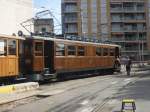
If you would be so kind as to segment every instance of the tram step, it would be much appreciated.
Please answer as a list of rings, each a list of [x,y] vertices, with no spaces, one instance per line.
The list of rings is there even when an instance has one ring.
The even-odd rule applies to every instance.
[[[44,76],[54,76],[54,74],[44,74]]]
[[[20,83],[27,82],[27,78],[16,78],[15,81],[15,83]]]

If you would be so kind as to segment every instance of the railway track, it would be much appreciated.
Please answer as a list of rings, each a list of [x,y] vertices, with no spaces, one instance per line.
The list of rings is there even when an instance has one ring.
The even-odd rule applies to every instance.
[[[115,85],[119,83],[123,82],[124,78],[116,83],[117,82],[112,82],[110,81],[114,78],[109,76],[110,77],[105,77],[102,79],[94,80],[98,77],[92,77],[94,81],[90,80],[92,78],[82,79],[78,79],[81,80],[86,80],[87,82],[88,83],[80,84],[79,84],[78,80],[72,80],[64,82],[58,82],[53,83],[45,85],[41,85],[41,90],[44,90],[51,91],[47,89],[52,85],[55,86],[58,84],[58,86],[64,84],[62,83],[66,83],[65,87],[66,86],[70,85],[70,88],[67,89],[67,91],[71,91],[76,89],[79,88],[89,87],[95,84],[99,81],[102,82],[106,81],[111,82],[110,84],[100,89],[93,92],[94,93],[86,94],[82,94],[75,97],[71,99],[70,100],[56,106],[55,106],[48,111],[51,112],[50,110],[53,110],[53,112],[70,112],[70,110],[73,110],[78,109],[82,108],[82,105],[80,104],[82,101],[86,101],[87,99],[92,102],[93,101],[96,99],[100,101],[99,96],[101,94],[105,91],[111,88]],[[32,103],[36,101],[39,101],[45,99],[50,96],[46,95],[48,96],[33,96],[28,98],[13,102],[7,103],[9,104],[1,105],[0,108],[3,107],[5,112],[6,106],[8,111],[16,107],[27,104]],[[104,105],[108,103],[111,99],[111,97],[112,96],[104,98],[101,102],[98,102],[98,101],[93,104],[92,103],[92,108],[90,112],[100,112],[101,109],[103,109]],[[71,111],[73,112],[75,111]],[[75,85],[77,86],[74,86]],[[8,108],[9,107],[11,108]]]
[[[4,111],[5,112],[10,110],[16,107],[30,103],[32,103],[36,101],[44,99],[50,96],[40,96],[40,98],[38,94],[37,96],[34,96],[19,100],[11,102],[1,105],[0,106],[0,111]],[[96,83],[96,81],[99,81],[97,80],[95,81],[86,83],[86,84],[77,85],[77,84],[78,83],[74,82],[71,84],[67,84],[71,86],[70,87],[67,91],[69,91],[73,89],[76,89],[77,88],[86,86]],[[52,85],[54,86],[58,84],[62,85],[60,84],[64,83],[68,83],[67,81],[65,82],[56,82],[48,84],[41,85],[40,91],[41,90],[45,90],[45,92],[47,88]],[[108,80],[113,78],[111,77],[112,78],[108,77],[105,77],[102,79],[98,79],[102,81]],[[87,80],[91,78],[87,78],[85,79],[78,79],[81,80]],[[79,81],[77,80],[69,80],[69,82],[75,81]],[[91,77],[95,79],[97,77]],[[84,97],[86,98],[90,97],[88,96]],[[76,86],[76,87],[74,86],[75,84]]]
[[[80,102],[88,100],[91,101],[95,99],[97,99],[97,98],[100,94],[101,93],[104,91],[106,91],[108,89],[113,87],[114,85],[111,84],[93,93],[88,95],[86,94],[87,95],[83,94],[81,95],[69,100],[69,101],[66,102],[56,106],[57,107],[52,108],[48,111],[46,112],[61,112],[59,111],[64,112],[70,112],[70,110],[75,110],[77,108],[82,108],[82,105],[81,107]],[[97,111],[101,112],[99,110],[109,101],[111,97],[108,97],[104,99],[101,103],[97,102],[91,107],[91,111],[88,112],[99,112]],[[117,83],[121,82],[123,81],[120,81]],[[72,111],[75,112],[77,111]]]

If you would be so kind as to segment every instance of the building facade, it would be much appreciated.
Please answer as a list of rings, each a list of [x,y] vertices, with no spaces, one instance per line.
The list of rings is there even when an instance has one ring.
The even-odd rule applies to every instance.
[[[51,34],[49,33],[53,34],[54,32],[54,22],[52,18],[44,18],[42,19],[35,19],[34,24],[34,32],[37,34],[44,33],[48,33]]]
[[[62,13],[63,33],[66,34],[74,34],[82,36],[84,36],[92,38],[97,38],[105,41],[106,40],[110,40],[114,42],[122,47],[122,55],[125,56],[130,56],[134,58],[136,60],[145,60],[149,59],[150,51],[149,53],[150,48],[149,29],[149,25],[150,13],[149,15],[150,10],[149,6],[150,4],[150,0],[62,0]],[[71,29],[70,26],[72,26],[72,32],[66,32]],[[75,10],[70,10],[73,8]],[[77,15],[75,16],[72,15]]]
[[[63,34],[72,34],[76,35],[85,36],[91,38],[100,38],[106,40],[106,39],[108,36],[108,28],[107,11],[107,7],[108,5],[106,0],[62,0],[62,24]]]
[[[80,9],[80,0],[62,0],[61,9],[62,7],[62,24],[63,22],[62,27],[62,33],[68,35],[81,35],[81,24]]]
[[[17,34],[19,30],[23,32],[25,34],[29,34],[20,24],[28,19],[29,19],[33,17],[32,13],[33,15],[33,4],[32,0],[0,0],[0,15],[1,13],[0,20],[0,34],[10,35],[14,34],[18,35]]]
[[[148,1],[146,0],[110,0],[108,3],[110,7],[108,8],[110,9],[109,13],[109,17],[108,17],[110,21],[109,20],[110,30],[110,36],[112,40],[113,41],[117,44],[121,45],[122,47],[122,55],[128,55],[133,57],[137,60],[139,60],[148,59],[149,57],[148,47],[149,41],[149,33],[147,29],[149,28],[148,11]]]

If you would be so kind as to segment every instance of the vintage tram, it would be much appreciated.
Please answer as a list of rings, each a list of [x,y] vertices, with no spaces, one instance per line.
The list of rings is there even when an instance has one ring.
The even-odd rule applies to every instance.
[[[75,41],[69,40],[52,38],[36,36],[29,37],[23,38],[11,36],[11,37],[7,36],[7,37],[0,36],[0,78],[8,78],[21,76],[29,79],[33,79],[35,81],[42,81],[48,79],[53,79],[62,78],[74,75],[74,76],[79,75],[96,74],[101,74],[105,72],[106,71],[110,73],[114,73],[113,72],[116,68],[115,62],[116,58],[120,56],[120,46],[111,44],[104,44],[100,43],[86,42],[74,40]]]

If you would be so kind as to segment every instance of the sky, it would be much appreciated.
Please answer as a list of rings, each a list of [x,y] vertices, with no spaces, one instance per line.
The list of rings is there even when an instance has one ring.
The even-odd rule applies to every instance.
[[[58,27],[55,27],[55,33],[60,33],[61,31],[61,25],[60,27],[61,21],[61,0],[33,0],[34,2],[34,13],[37,12],[45,10],[51,10],[51,11],[53,14],[57,19],[57,21],[55,18],[54,20],[54,24],[56,25],[53,25]],[[57,22],[58,19],[59,23]],[[46,8],[41,8],[44,7]]]

